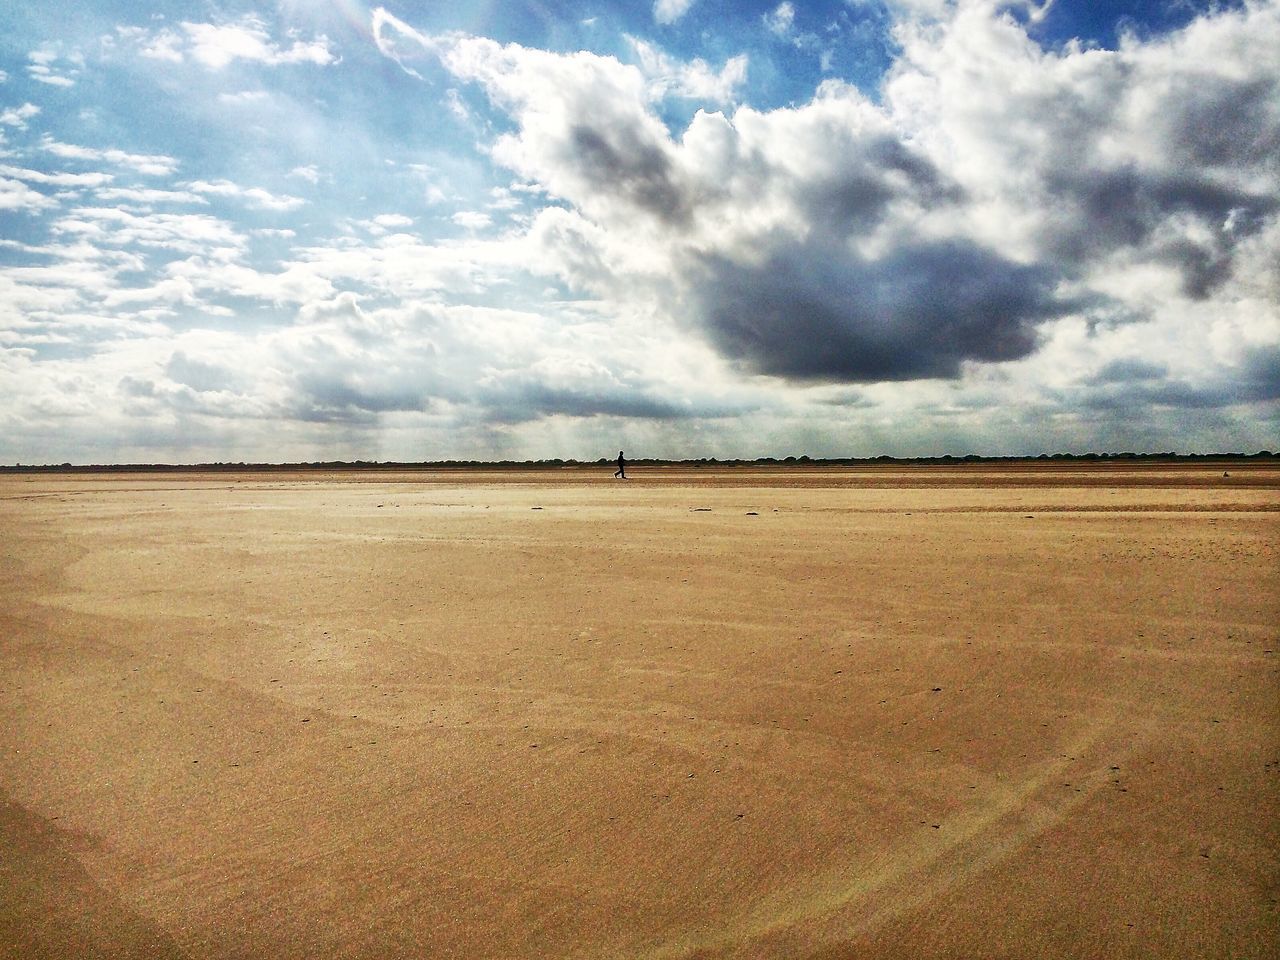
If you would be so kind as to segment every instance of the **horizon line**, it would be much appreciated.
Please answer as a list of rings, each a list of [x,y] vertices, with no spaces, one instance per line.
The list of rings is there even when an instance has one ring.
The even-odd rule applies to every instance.
[[[295,470],[482,469],[539,469],[594,468],[616,463],[616,458],[602,457],[597,459],[551,458],[516,460],[447,459],[414,461],[345,460],[274,462],[216,461],[182,463],[147,462],[88,464],[84,463],[0,464],[0,473],[193,471],[260,472]],[[917,465],[945,465],[987,463],[1036,463],[1074,461],[1172,462],[1280,459],[1280,453],[1260,449],[1257,453],[1224,452],[1180,454],[1174,451],[1137,453],[1131,452],[1042,453],[1029,455],[948,454],[912,457],[881,455],[866,457],[811,457],[807,455],[779,457],[733,458],[637,458],[626,461],[629,466],[799,466],[843,466],[896,464]]]

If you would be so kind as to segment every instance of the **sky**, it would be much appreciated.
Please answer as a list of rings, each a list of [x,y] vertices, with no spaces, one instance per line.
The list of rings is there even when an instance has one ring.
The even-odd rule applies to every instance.
[[[988,0],[655,1],[459,0],[445,4],[406,0],[18,1],[0,6],[0,463],[503,459],[692,457],[1018,455],[1060,452],[1252,452],[1280,444],[1280,0],[1031,3]]]

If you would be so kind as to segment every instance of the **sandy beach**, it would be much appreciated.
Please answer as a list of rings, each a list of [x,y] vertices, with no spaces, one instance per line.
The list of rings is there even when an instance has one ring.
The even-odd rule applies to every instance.
[[[1280,922],[1280,467],[1238,464],[737,469],[630,468],[630,482],[611,480],[612,467],[557,471],[245,474],[50,474],[0,476],[0,836],[0,956],[17,958],[754,957],[1275,957]]]

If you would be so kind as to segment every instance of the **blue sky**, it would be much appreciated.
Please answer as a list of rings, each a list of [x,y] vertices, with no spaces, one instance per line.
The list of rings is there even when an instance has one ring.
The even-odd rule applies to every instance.
[[[623,447],[636,456],[1032,454],[1060,450],[1251,450],[1280,447],[1280,14],[1277,3],[1001,3],[990,0],[846,0],[770,3],[425,3],[343,1],[98,3],[8,4],[0,15],[0,462],[599,457]]]

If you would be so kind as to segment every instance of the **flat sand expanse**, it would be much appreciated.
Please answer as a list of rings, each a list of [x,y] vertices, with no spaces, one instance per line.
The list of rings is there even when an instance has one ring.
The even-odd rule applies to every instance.
[[[610,468],[520,473],[49,475],[0,477],[0,955],[20,958],[755,957],[1276,957],[1280,925],[1280,468],[1223,464],[1189,467],[634,470],[631,482],[612,481]]]

